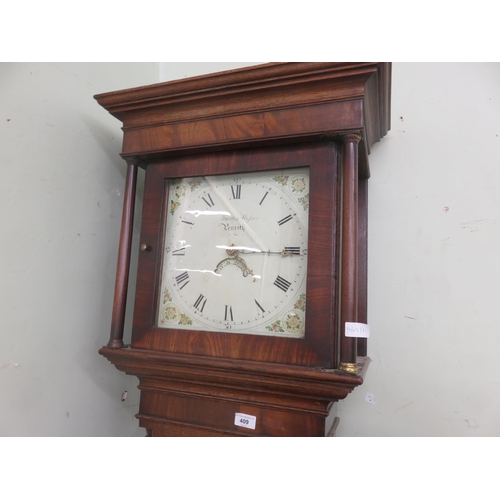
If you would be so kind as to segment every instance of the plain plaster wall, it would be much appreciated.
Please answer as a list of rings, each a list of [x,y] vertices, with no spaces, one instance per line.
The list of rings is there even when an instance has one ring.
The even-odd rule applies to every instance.
[[[0,436],[125,436],[140,433],[134,416],[138,408],[137,380],[120,372],[96,352],[108,342],[126,166],[119,156],[122,138],[121,124],[93,100],[93,94],[158,82],[159,63],[122,64],[84,63],[33,64],[2,63],[0,67],[0,149],[2,153],[2,178],[0,182],[0,226],[2,234],[0,251]],[[128,397],[122,402],[122,391],[128,391]]]
[[[370,158],[371,172],[369,195],[369,319],[372,333],[368,353],[372,360],[365,383],[340,404],[338,436],[500,436],[500,372],[497,368],[500,349],[499,303],[500,293],[500,63],[457,63],[407,64],[395,63],[393,67],[392,94],[392,129],[384,139],[373,148]],[[373,395],[373,404],[365,401],[367,393]]]
[[[495,362],[500,347],[497,307],[500,276],[500,205],[497,198],[500,186],[500,64],[405,64],[393,64],[392,131],[372,149],[369,206],[369,321],[372,332],[368,353],[372,361],[364,384],[339,405],[339,436],[496,436],[500,434],[499,374]],[[138,402],[137,379],[122,374],[96,352],[108,339],[121,210],[125,165],[119,156],[121,137],[120,124],[91,98],[97,93],[151,83],[198,74],[244,66],[251,63],[164,63],[156,64],[0,64],[0,138],[4,164],[0,195],[0,218],[3,237],[0,252],[0,435],[37,436],[143,435],[134,418]],[[365,401],[366,393],[374,395],[372,404]],[[128,390],[127,400],[121,402],[122,391]]]

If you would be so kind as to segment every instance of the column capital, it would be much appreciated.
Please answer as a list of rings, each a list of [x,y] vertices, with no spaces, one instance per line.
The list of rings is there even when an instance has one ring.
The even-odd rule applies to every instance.
[[[139,158],[140,157],[132,156],[127,156],[123,158],[128,166],[129,165],[137,167],[144,161]]]
[[[344,143],[352,142],[358,144],[361,139],[361,134],[357,133],[349,133],[342,136],[342,139]]]

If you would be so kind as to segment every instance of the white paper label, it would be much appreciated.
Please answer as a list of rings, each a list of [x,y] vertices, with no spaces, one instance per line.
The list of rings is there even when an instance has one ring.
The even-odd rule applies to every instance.
[[[237,426],[245,427],[246,428],[255,429],[256,427],[256,417],[251,415],[240,413],[235,413],[235,419],[234,424]]]
[[[346,322],[345,325],[345,335],[346,337],[369,338],[370,334],[370,329],[369,325],[360,323]]]

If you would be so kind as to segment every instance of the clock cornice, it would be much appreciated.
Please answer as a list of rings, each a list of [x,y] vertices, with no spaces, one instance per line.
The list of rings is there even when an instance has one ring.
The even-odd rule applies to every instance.
[[[369,177],[368,156],[371,146],[386,134],[390,126],[390,89],[391,63],[316,63],[271,63],[97,95],[96,101],[122,122],[124,134],[122,156],[149,159],[159,155],[180,154],[265,145],[273,145],[301,141],[327,140],[351,132],[360,134],[360,175]]]

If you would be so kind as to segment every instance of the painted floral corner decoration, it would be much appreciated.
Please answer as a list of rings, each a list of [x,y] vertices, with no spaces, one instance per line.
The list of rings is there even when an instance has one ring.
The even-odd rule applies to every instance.
[[[308,179],[303,175],[299,175],[291,177],[288,183],[288,187],[292,193],[298,197],[298,201],[304,210],[307,210],[309,207],[309,190]]]
[[[160,322],[162,324],[173,324],[177,323],[180,317],[180,313],[178,309],[174,304],[168,304],[163,307],[162,312],[162,316]]]
[[[277,320],[269,325],[266,326],[266,330],[276,333],[289,333],[295,336],[303,335],[305,331],[305,324],[306,294],[302,293],[295,303],[293,310],[287,312],[282,320]]]
[[[296,196],[299,203],[305,211],[309,209],[309,182],[307,176],[303,175],[296,175],[292,176],[288,175],[280,175],[278,176],[274,176],[273,180],[282,186],[287,188]]]
[[[288,182],[288,180],[290,176],[286,175],[279,175],[281,176],[277,176],[273,177],[273,180],[283,186],[286,186]]]
[[[189,185],[184,182],[178,182],[180,183],[173,184],[170,191],[171,195],[170,206],[170,213],[173,215],[180,205],[180,203],[187,195],[190,191]]]
[[[289,187],[292,192],[292,193],[300,195],[305,193],[307,189],[307,182],[305,177],[303,176],[294,176],[290,179],[289,186]]]
[[[187,316],[179,311],[178,307],[173,303],[171,295],[165,288],[162,300],[162,312],[160,322],[160,324],[169,324],[188,325],[192,325],[192,320]]]
[[[278,320],[276,321],[270,325],[266,326],[266,330],[270,331],[271,332],[277,332],[282,333],[285,331],[282,326],[280,320]]]
[[[191,192],[192,192],[199,187],[202,183],[203,182],[202,179],[196,178],[191,178],[193,179],[188,179],[186,183],[190,188]]]
[[[304,293],[302,294],[301,294],[299,298],[295,304],[294,307],[295,310],[299,310],[305,313],[306,299],[306,294]]]
[[[178,201],[172,200],[170,202],[170,212],[173,216],[174,215],[176,210],[177,210],[180,205],[180,204]]]
[[[180,315],[180,319],[178,323],[180,325],[192,325],[193,323],[191,319],[187,316],[186,315],[181,313]]]
[[[289,311],[284,317],[283,322],[285,326],[285,330],[289,333],[297,335],[300,334],[304,335],[305,328],[305,324],[304,317],[305,319],[306,299],[306,294],[304,293],[299,296],[299,297],[295,303],[293,310]]]
[[[309,208],[309,193],[303,197],[299,198],[298,201],[305,211]]]
[[[180,182],[173,184],[170,191],[171,195],[170,208],[170,213],[173,215],[180,205],[181,201],[198,187],[201,185],[202,181],[201,179],[194,178],[192,179],[186,179]]]
[[[304,323],[302,315],[298,310],[293,310],[288,312],[285,316],[283,321],[285,328],[288,333],[295,334],[304,334]]]

